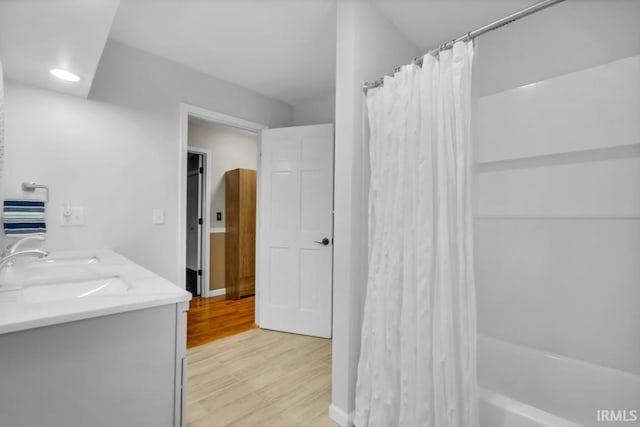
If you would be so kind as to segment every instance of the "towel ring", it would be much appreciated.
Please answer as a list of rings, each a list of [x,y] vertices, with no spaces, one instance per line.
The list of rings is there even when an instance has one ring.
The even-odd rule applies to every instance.
[[[22,185],[22,190],[28,192],[33,192],[37,189],[44,189],[46,193],[45,203],[49,203],[49,187],[45,185],[37,184],[33,182],[29,183],[30,182],[23,182]]]

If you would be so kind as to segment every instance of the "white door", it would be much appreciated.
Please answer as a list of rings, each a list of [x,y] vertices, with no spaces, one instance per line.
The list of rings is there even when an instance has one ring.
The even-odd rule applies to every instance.
[[[259,197],[260,242],[258,247],[259,265],[259,322],[261,328],[331,338],[332,302],[333,179],[333,125],[315,125],[264,130],[261,135],[261,149]]]

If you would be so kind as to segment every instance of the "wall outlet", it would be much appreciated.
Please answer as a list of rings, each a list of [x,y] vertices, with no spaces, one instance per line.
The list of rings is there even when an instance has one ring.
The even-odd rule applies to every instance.
[[[154,208],[152,212],[152,223],[156,225],[160,225],[164,224],[164,209],[160,208]]]
[[[61,225],[64,226],[84,226],[84,212],[83,207],[73,206],[67,206],[69,205],[61,207],[60,211]]]

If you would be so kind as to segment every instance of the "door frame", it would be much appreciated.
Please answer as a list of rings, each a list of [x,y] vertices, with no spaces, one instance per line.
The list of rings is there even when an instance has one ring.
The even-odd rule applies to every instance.
[[[194,153],[204,156],[203,167],[203,174],[199,197],[203,207],[203,223],[200,228],[201,254],[201,264],[202,268],[201,285],[201,297],[211,297],[210,284],[208,279],[210,276],[210,238],[209,234],[210,224],[210,216],[211,198],[210,185],[211,177],[210,177],[212,161],[211,156],[211,150],[193,146],[187,146],[187,153]],[[186,245],[185,247],[185,258],[186,256]]]
[[[186,289],[185,273],[186,269],[186,217],[187,161],[189,148],[188,143],[188,123],[190,117],[204,120],[209,122],[257,133],[257,174],[260,170],[260,156],[261,148],[260,131],[268,128],[268,126],[185,103],[180,103],[179,118],[178,171],[178,195],[177,240],[178,257],[177,268],[178,285]],[[255,309],[256,315],[255,323],[258,324],[259,300],[259,278],[256,274],[256,305]],[[260,226],[257,220],[256,225],[256,247],[260,247],[258,238]],[[257,192],[260,188],[260,180],[257,179]],[[202,229],[209,231],[209,226]],[[209,259],[207,254],[206,260],[208,264]],[[210,201],[207,210],[210,211]],[[207,246],[209,246],[209,239],[207,238]],[[258,202],[257,210],[261,207]]]

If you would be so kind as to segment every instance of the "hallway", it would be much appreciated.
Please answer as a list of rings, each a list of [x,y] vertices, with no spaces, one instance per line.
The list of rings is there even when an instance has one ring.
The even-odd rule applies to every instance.
[[[237,300],[226,300],[224,295],[210,298],[195,297],[191,302],[187,316],[187,348],[198,346],[225,337],[237,334],[255,328],[254,319],[255,296],[248,297]]]

